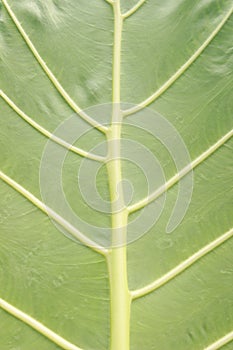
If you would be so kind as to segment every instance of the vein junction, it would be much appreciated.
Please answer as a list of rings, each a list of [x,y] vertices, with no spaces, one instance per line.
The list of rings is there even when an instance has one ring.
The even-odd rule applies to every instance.
[[[58,214],[52,209],[47,206],[30,192],[11,178],[4,173],[5,172],[0,171],[0,178],[6,183],[26,198],[38,208],[43,212],[53,219],[70,233],[74,237],[78,239],[81,242],[88,247],[101,254],[105,256],[108,254],[108,250],[101,246],[95,243],[95,242],[88,238],[81,232],[72,225]]]
[[[142,297],[156,290],[167,283],[171,280],[173,279],[203,257],[228,240],[233,237],[233,228],[228,231],[222,235],[199,250],[199,251],[192,255],[180,264],[160,278],[151,283],[144,287],[134,291],[131,291],[132,298],[135,299]]]
[[[137,3],[129,10],[123,14],[122,15],[123,18],[125,19],[129,17],[137,11],[146,1],[147,0],[139,0],[138,3]]]
[[[127,275],[127,253],[125,243],[125,232],[119,232],[122,239],[123,245],[115,248],[110,251],[90,240],[82,233],[71,225],[59,215],[11,178],[1,171],[0,178],[30,201],[42,211],[47,214],[88,247],[105,256],[108,264],[112,297],[112,314],[111,319],[112,327],[112,341],[111,350],[129,350],[129,336],[130,310],[131,300],[141,297],[155,290],[175,277],[208,253],[233,236],[233,230],[228,231],[215,240],[204,247],[162,277],[144,287],[134,291],[129,291]],[[182,75],[201,54],[221,29],[232,13],[233,6],[230,10],[212,33],[190,58],[155,92],[137,106],[123,111],[113,108],[112,125],[108,128],[94,120],[79,107],[70,96],[47,65],[39,53],[6,0],[2,0],[3,5],[32,53],[54,86],[70,107],[85,121],[105,134],[108,139],[113,140],[120,138],[122,117],[132,114],[146,107],[160,96]],[[232,130],[222,138],[178,174],[171,179],[160,189],[128,208],[124,208],[119,215],[112,215],[115,230],[121,228],[123,223],[127,225],[128,214],[142,208],[176,183],[192,169],[201,163],[232,136]],[[120,81],[121,67],[120,63],[121,53],[121,40],[123,21],[137,11],[147,0],[140,0],[126,13],[122,14],[120,8],[120,0],[106,0],[113,8],[115,24],[114,42],[113,77],[113,104],[118,105],[120,101]],[[19,310],[0,298],[0,307],[26,323],[65,349],[72,350],[82,350],[68,342],[28,315]],[[42,134],[52,139],[56,142],[82,156],[99,161],[104,161],[103,157],[91,154],[71,145],[56,137],[24,113],[2,90],[1,96],[16,113]],[[112,164],[109,168],[109,177],[112,189],[112,199],[114,196],[114,187],[121,178],[121,165],[116,156]],[[231,333],[210,346],[205,350],[213,350],[232,339]],[[119,153],[119,142],[117,145]],[[115,148],[110,150],[114,152]]]
[[[221,138],[213,145],[211,146],[204,152],[193,161],[184,168],[182,169],[171,178],[162,186],[153,192],[148,196],[134,204],[128,207],[129,214],[130,213],[132,213],[143,208],[147,205],[155,200],[177,183],[181,179],[191,171],[194,169],[210,156],[229,140],[233,135],[233,129],[232,129]]]

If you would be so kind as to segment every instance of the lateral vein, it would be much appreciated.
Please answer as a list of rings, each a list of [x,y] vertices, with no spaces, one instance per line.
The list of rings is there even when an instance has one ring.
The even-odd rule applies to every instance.
[[[106,2],[112,5],[114,4],[114,1],[112,0],[105,0]]]
[[[1,89],[0,91],[0,95],[3,99],[18,115],[35,129],[48,138],[67,149],[83,157],[89,158],[89,159],[97,161],[104,162],[105,158],[101,156],[96,155],[86,151],[80,148],[76,147],[62,139],[56,136],[36,122],[19,108]]]
[[[177,173],[164,184],[148,196],[134,204],[128,207],[129,214],[130,213],[132,213],[136,211],[141,209],[158,198],[159,197],[165,192],[173,186],[186,175],[200,164],[217,150],[226,142],[233,136],[233,129],[232,129],[207,150],[204,152],[193,161]]]
[[[209,253],[229,239],[233,236],[233,228],[228,231],[219,237],[215,240],[205,246],[198,251],[187,259],[181,263],[164,275],[153,282],[149,284],[142,288],[132,291],[131,290],[131,295],[133,299],[136,299],[144,296],[156,290],[167,283],[181,273],[200,259]],[[211,348],[207,350],[212,350],[212,348]]]
[[[104,133],[109,129],[92,118],[79,107],[73,100],[63,87],[44,61],[20,23],[18,19],[6,0],[2,0],[2,2],[15,25],[29,48],[41,67],[44,71],[57,90],[67,103],[81,118],[94,127]]]
[[[76,238],[86,246],[95,251],[105,256],[108,254],[108,250],[101,246],[97,244],[82,233],[67,221],[52,209],[45,204],[36,197],[30,192],[11,178],[4,173],[5,172],[0,171],[0,178],[6,183],[26,198],[38,208],[43,212],[56,221],[60,225],[68,231],[72,236]]]
[[[0,307],[11,315],[28,325],[53,342],[62,348],[66,350],[82,350],[82,349],[73,344],[66,340],[62,337],[35,319],[24,312],[20,310],[14,306],[10,304],[1,298],[0,299]]]
[[[123,14],[122,15],[123,19],[125,19],[129,17],[137,11],[146,1],[147,0],[139,0],[138,3],[135,4],[131,9],[127,11]]]
[[[208,46],[218,33],[230,17],[232,13],[233,9],[233,5],[215,29],[203,43],[189,59],[170,77],[161,87],[150,96],[146,99],[137,105],[128,109],[127,109],[122,112],[124,116],[127,116],[135,113],[146,107],[156,100],[158,98],[174,84],[178,79],[191,65],[201,54]]]
[[[219,339],[215,342],[204,349],[205,350],[215,350],[219,349],[230,342],[233,341],[233,331],[231,332],[230,332],[221,338]]]

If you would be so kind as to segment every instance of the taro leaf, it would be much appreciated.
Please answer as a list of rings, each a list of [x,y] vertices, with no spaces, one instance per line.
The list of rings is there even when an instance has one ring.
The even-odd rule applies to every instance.
[[[0,246],[1,305],[0,350],[60,349],[127,350],[173,350],[232,349],[233,307],[232,228],[231,202],[232,198],[231,170],[232,132],[232,71],[233,67],[232,34],[232,0],[203,0],[195,1],[121,0],[64,1],[58,0],[0,0],[1,116],[1,225]],[[93,183],[84,180],[82,191],[77,185],[77,173],[82,166],[83,157],[90,156],[80,149],[102,155],[92,160],[86,160],[88,167],[101,161],[107,149],[93,149],[97,145],[104,141],[106,130],[109,138],[113,137],[113,130],[120,131],[119,122],[109,126],[111,113],[120,120],[120,114],[116,112],[121,100],[125,117],[120,138],[121,144],[129,159],[120,161],[117,157],[98,168],[96,179],[97,191],[106,205],[107,213],[90,206],[93,198],[85,198]],[[119,227],[113,235],[121,235],[126,218],[126,210],[120,211],[118,225],[116,215],[108,212],[109,197],[113,203],[117,184],[119,198],[128,198],[130,209],[128,235],[131,223],[138,222],[134,232],[130,232],[130,241],[128,245],[101,248],[100,243],[106,243],[100,233]],[[157,172],[152,173],[152,190],[160,194],[149,204],[140,200],[147,195],[146,179],[140,166],[133,161],[136,156],[148,159],[149,154],[159,161],[167,186],[161,189]],[[80,223],[80,227],[73,226],[73,215],[67,217],[53,182],[53,158],[65,150],[62,177],[66,199]],[[96,126],[78,140],[71,150],[62,133],[53,135],[54,130],[70,117],[75,118],[75,125],[83,134],[89,124]],[[167,147],[171,140],[178,140],[169,132],[171,124],[183,140],[190,155],[190,162],[184,164],[184,173],[176,166],[181,156],[174,162],[175,149]],[[192,187],[182,186],[192,173],[191,167],[194,173],[194,184],[192,200],[186,213],[179,205],[174,212],[176,199],[183,187],[182,199],[188,203]],[[154,136],[152,131],[160,133],[160,116],[168,123],[162,142]],[[53,154],[49,163],[43,162],[49,136]],[[41,202],[47,199],[47,191],[54,200],[50,212]],[[166,230],[173,212],[178,221],[169,234]],[[100,236],[85,231],[85,222],[97,229]],[[159,217],[159,208],[164,191],[167,196]],[[139,222],[143,211],[147,213],[146,224]],[[140,153],[139,146],[147,150],[147,158]],[[116,183],[121,179],[120,168],[127,183]],[[39,183],[40,172],[45,177],[49,180]],[[112,153],[115,144],[110,141],[107,146]],[[77,234],[82,244],[70,237]],[[121,146],[116,142],[117,155]],[[113,113],[109,108],[114,103]],[[83,237],[77,229],[82,229]],[[135,126],[135,120],[141,127]],[[129,319],[131,297],[131,315]]]

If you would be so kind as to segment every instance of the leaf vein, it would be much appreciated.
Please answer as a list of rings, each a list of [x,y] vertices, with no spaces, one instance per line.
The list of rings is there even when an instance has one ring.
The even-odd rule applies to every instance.
[[[96,243],[87,237],[76,228],[67,221],[52,209],[45,204],[36,197],[30,192],[11,178],[1,171],[0,172],[0,178],[6,183],[27,199],[39,209],[54,220],[60,225],[66,229],[72,236],[76,238],[86,246],[95,251],[105,256],[108,254],[108,250],[101,246]]]
[[[114,1],[112,0],[105,0],[106,2],[112,5],[114,4]]]
[[[84,157],[97,161],[104,162],[105,158],[101,156],[93,154],[82,149],[74,146],[70,144],[64,140],[58,137],[36,122],[19,108],[1,89],[0,91],[0,95],[3,99],[19,116],[36,130],[46,137],[52,140],[58,144],[71,151],[83,157]]]
[[[166,284],[171,280],[191,266],[196,262],[206,255],[225,242],[233,236],[233,228],[228,231],[219,237],[202,248],[197,252],[192,255],[187,259],[181,263],[164,275],[153,282],[149,284],[144,287],[137,290],[131,291],[132,298],[135,299],[142,297],[156,290],[162,286]]]
[[[233,11],[233,5],[222,20],[210,35],[188,60],[169,78],[161,87],[150,96],[146,99],[137,105],[128,109],[127,109],[122,112],[124,116],[127,116],[135,113],[146,107],[156,100],[158,98],[171,87],[192,64],[201,54],[208,46],[225,24],[230,17]]]
[[[41,67],[55,87],[60,94],[70,107],[85,121],[103,133],[107,132],[108,128],[93,119],[87,114],[77,105],[66,91],[52,72],[47,65],[41,56],[25,31],[20,23],[18,19],[6,0],[2,0],[2,4],[3,3],[9,15],[26,43],[28,47],[38,62]]]
[[[82,349],[73,344],[66,340],[62,337],[35,319],[24,312],[20,310],[14,306],[10,304],[1,298],[0,299],[0,307],[11,315],[22,321],[56,344],[62,348],[66,350],[82,350]]]
[[[122,15],[123,19],[125,19],[129,17],[137,11],[146,1],[147,0],[139,0],[132,8],[123,14]]]
[[[221,338],[217,340],[217,341],[210,345],[206,348],[203,350],[215,350],[219,349],[230,342],[233,341],[233,331],[231,332],[230,332]]]
[[[130,213],[132,213],[136,211],[141,209],[158,198],[159,197],[165,192],[176,184],[180,180],[191,171],[194,169],[210,156],[229,140],[233,135],[233,128],[213,145],[194,160],[177,173],[164,184],[148,196],[144,198],[136,203],[128,207],[129,214]]]

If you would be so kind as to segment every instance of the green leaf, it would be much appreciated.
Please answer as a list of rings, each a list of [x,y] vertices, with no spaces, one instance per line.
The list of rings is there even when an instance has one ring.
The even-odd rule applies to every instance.
[[[232,122],[233,55],[232,50],[232,0],[206,0],[194,1],[120,0],[65,1],[57,0],[0,0],[0,56],[1,154],[0,271],[1,286],[0,301],[0,349],[5,350],[57,349],[92,350],[198,350],[231,349],[233,336],[232,259],[232,186],[231,182]]]

